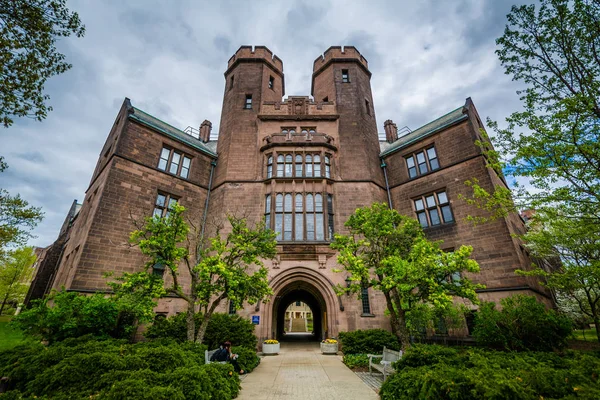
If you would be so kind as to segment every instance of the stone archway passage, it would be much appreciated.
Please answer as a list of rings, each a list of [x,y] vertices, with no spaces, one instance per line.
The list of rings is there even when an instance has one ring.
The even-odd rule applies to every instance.
[[[277,294],[272,304],[273,310],[273,324],[276,334],[276,338],[281,341],[290,340],[293,338],[302,338],[306,340],[320,340],[326,336],[326,319],[327,307],[324,299],[317,288],[308,282],[299,280],[288,284]],[[285,312],[289,305],[298,301],[308,304],[313,316],[313,333],[301,336],[295,335],[287,335],[284,333],[285,323]]]

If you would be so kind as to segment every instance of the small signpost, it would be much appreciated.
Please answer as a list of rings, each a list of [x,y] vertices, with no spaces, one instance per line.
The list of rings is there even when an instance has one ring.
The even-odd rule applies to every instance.
[[[252,324],[257,325],[259,325],[260,321],[260,316],[256,315],[253,315],[252,318]]]

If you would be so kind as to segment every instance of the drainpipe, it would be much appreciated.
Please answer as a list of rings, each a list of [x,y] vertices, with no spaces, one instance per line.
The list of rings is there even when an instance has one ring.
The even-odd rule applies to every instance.
[[[388,205],[390,209],[393,209],[391,195],[389,185],[388,177],[386,168],[387,166],[384,160],[382,158],[380,167],[383,169],[385,180],[387,194],[388,200]]]
[[[207,196],[205,204],[205,208],[203,218],[201,232],[201,237],[203,241],[205,230],[205,226],[207,215],[209,204],[210,197],[212,186],[213,177],[215,166],[216,168],[217,163],[216,159],[211,162],[211,168],[208,187]]]

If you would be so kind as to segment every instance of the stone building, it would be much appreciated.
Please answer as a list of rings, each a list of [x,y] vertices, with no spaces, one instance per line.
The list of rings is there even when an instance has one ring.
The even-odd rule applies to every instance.
[[[139,250],[127,245],[128,235],[135,228],[134,221],[150,215],[165,215],[171,202],[177,201],[188,209],[188,216],[195,221],[223,221],[227,212],[247,215],[252,222],[264,218],[278,234],[278,255],[266,263],[274,295],[267,304],[247,305],[238,314],[260,317],[256,332],[259,339],[283,336],[286,307],[295,302],[307,303],[313,314],[316,337],[336,336],[341,331],[389,326],[383,295],[365,289],[362,300],[335,294],[334,285],[345,284],[346,274],[331,271],[336,267],[336,253],[328,246],[334,232],[344,232],[344,223],[356,208],[384,201],[401,213],[418,218],[430,239],[443,240],[443,249],[453,249],[463,244],[471,244],[482,271],[474,279],[487,285],[479,294],[481,300],[496,300],[517,293],[532,294],[551,306],[551,295],[530,278],[516,276],[513,270],[530,266],[529,257],[512,234],[522,232],[525,226],[517,214],[476,227],[463,221],[467,215],[480,215],[480,211],[459,200],[459,194],[469,194],[464,182],[476,177],[484,188],[507,184],[485,165],[484,157],[475,143],[483,126],[471,100],[414,131],[402,130],[402,135],[390,119],[384,123],[386,141],[379,141],[367,60],[353,47],[331,47],[314,61],[310,96],[285,96],[283,62],[264,46],[243,46],[229,59],[224,76],[224,98],[217,140],[211,140],[211,123],[205,120],[198,129],[180,130],[133,106],[129,98],[124,101],[100,155],[81,209],[69,219],[68,234],[62,233],[54,265],[47,261],[40,284],[32,286],[33,299],[52,287],[87,293],[107,290],[104,272],[134,272],[145,264]],[[173,314],[185,308],[177,298],[162,298],[156,312]],[[220,310],[225,313],[230,305],[223,303]]]

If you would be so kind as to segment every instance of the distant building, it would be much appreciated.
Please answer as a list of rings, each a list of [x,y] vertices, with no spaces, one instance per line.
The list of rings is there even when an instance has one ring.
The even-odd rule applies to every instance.
[[[419,219],[429,239],[444,240],[443,249],[452,250],[466,243],[474,247],[473,257],[479,262],[482,271],[472,278],[488,287],[479,291],[480,299],[495,301],[515,293],[530,294],[551,306],[551,295],[533,279],[514,275],[515,268],[528,269],[531,261],[512,234],[524,232],[523,220],[516,214],[476,227],[463,221],[467,215],[484,215],[457,197],[468,192],[465,181],[476,177],[483,187],[506,186],[504,179],[486,167],[484,156],[474,142],[482,139],[480,118],[471,100],[414,131],[398,129],[390,119],[384,123],[386,141],[379,140],[367,61],[354,47],[332,47],[314,61],[311,95],[285,97],[283,62],[264,46],[243,46],[229,59],[224,78],[224,95],[218,140],[211,140],[211,123],[205,120],[199,129],[180,130],[133,106],[128,98],[124,101],[100,155],[81,209],[70,213],[68,228],[52,247],[52,256],[39,274],[29,298],[39,297],[52,288],[89,293],[108,290],[103,274],[109,270],[118,273],[139,271],[145,262],[139,250],[128,245],[129,234],[135,227],[132,220],[166,213],[171,202],[177,201],[187,208],[189,218],[199,222],[206,211],[209,220],[223,221],[227,212],[247,215],[252,222],[265,217],[268,225],[278,233],[278,254],[274,260],[266,262],[274,295],[268,304],[247,305],[237,313],[243,316],[261,316],[256,332],[260,339],[283,336],[286,308],[297,301],[308,305],[314,317],[314,330],[317,337],[337,336],[340,331],[390,327],[382,294],[365,288],[361,300],[348,296],[336,296],[334,285],[345,285],[346,274],[331,271],[336,267],[336,252],[328,247],[334,232],[345,233],[344,222],[359,207],[383,201],[403,214]],[[176,298],[162,298],[156,312],[172,314],[184,310],[184,304]],[[183,285],[190,280],[181,269]],[[229,304],[223,303],[220,312],[227,312]]]

